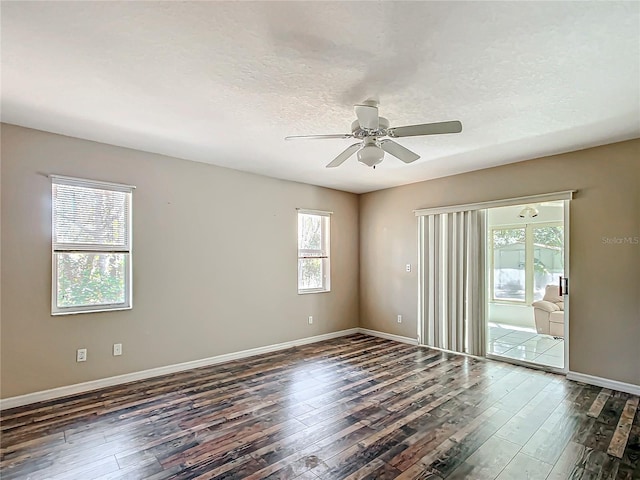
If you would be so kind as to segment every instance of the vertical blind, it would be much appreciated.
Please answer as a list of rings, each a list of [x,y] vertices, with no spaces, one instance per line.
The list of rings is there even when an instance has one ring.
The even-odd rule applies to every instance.
[[[422,282],[421,298],[423,331],[421,334],[425,344],[444,349],[481,356],[485,354],[485,241],[486,223],[484,210],[467,211],[420,216],[421,239]]]

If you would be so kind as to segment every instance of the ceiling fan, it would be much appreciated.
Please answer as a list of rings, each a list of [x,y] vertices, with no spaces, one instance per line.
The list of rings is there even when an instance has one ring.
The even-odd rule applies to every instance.
[[[377,102],[372,100],[368,100],[354,107],[357,119],[351,125],[351,133],[341,134],[289,136],[284,140],[309,139],[340,139],[355,138],[361,141],[348,147],[325,167],[330,168],[337,167],[357,152],[357,158],[360,163],[373,168],[382,161],[386,152],[406,163],[415,162],[420,156],[390,139],[380,139],[384,137],[398,138],[403,137],[455,133],[462,132],[462,125],[460,121],[451,121],[395,127],[389,127],[389,121],[385,118],[379,116]]]

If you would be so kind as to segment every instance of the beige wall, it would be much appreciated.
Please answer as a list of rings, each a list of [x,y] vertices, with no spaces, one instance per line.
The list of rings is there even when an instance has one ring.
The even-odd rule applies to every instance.
[[[640,237],[640,140],[504,166],[371,193],[360,196],[17,127],[2,125],[1,173],[1,376],[2,398],[267,345],[358,326],[381,331],[412,337],[416,336],[417,290],[417,222],[412,209],[481,201],[572,189],[580,190],[571,204],[571,370],[640,385],[640,245],[605,245],[601,237]],[[50,313],[51,264],[50,243],[50,172],[138,185],[134,195],[134,310],[52,317]],[[296,207],[332,210],[332,293],[300,296],[296,294]],[[75,349],[88,347],[88,362],[75,363]],[[111,356],[112,343],[124,343],[124,356]],[[307,315],[314,315],[315,324],[308,326]],[[412,273],[405,273],[405,263],[412,263]],[[403,314],[403,324],[396,323],[397,314]]]
[[[626,142],[483,170],[366,194],[360,197],[360,294],[360,315],[362,327],[415,338],[417,331],[417,222],[413,209],[484,201],[542,193],[578,189],[570,208],[570,267],[571,271],[570,320],[570,370],[640,385],[640,244],[603,244],[603,237],[640,237],[640,140]],[[406,262],[414,266],[411,273],[404,272]],[[397,324],[396,314],[404,314],[403,324]]]
[[[2,125],[2,211],[1,396],[5,398],[56,387],[337,331],[358,326],[358,196],[313,186],[272,179],[228,169],[116,147],[8,125]],[[54,173],[137,185],[133,200],[133,243],[134,247],[133,310],[52,317],[50,313],[51,280],[50,181],[45,175]],[[296,207],[333,211],[331,236],[332,258],[332,293],[297,296],[296,271]],[[88,362],[75,363],[75,350],[81,347],[88,347]],[[120,358],[111,356],[112,343],[123,343],[124,353]],[[316,323],[308,326],[307,315],[313,315]]]

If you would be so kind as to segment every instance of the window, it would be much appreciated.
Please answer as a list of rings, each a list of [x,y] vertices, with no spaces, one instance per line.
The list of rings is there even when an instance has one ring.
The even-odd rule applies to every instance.
[[[298,293],[313,293],[330,291],[330,246],[330,218],[331,212],[323,212],[298,209]]]
[[[547,224],[529,224],[525,226],[499,227],[491,229],[492,271],[492,300],[500,302],[513,302],[530,304],[534,301],[542,299],[546,285],[557,282],[559,277],[563,275],[564,265],[564,232],[562,223],[549,223]]]
[[[493,289],[493,299],[496,300],[525,302],[526,291],[525,293],[526,276],[525,267],[526,263],[525,228],[492,229],[493,251],[493,270],[494,274]]]
[[[133,187],[129,186],[52,175],[52,314],[56,315],[96,311],[128,309],[132,307],[131,298],[131,199]]]
[[[560,276],[564,276],[564,230],[562,225],[534,225],[531,227],[533,240],[532,244],[533,256],[533,301],[537,301],[543,298],[547,284],[558,283]]]

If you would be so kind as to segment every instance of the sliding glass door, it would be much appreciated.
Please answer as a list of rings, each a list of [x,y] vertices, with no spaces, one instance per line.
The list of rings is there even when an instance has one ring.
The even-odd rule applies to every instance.
[[[487,335],[487,355],[492,358],[518,363],[532,364],[555,370],[563,370],[566,364],[566,314],[564,298],[559,291],[560,278],[565,276],[565,216],[568,211],[564,200],[542,203],[515,205],[488,209],[488,226],[487,247],[488,261],[487,282],[488,286]]]
[[[417,209],[419,239],[418,342],[422,345],[474,354],[525,365],[534,365],[557,372],[566,372],[568,367],[568,289],[559,290],[560,277],[568,277],[569,207],[574,191],[567,191],[470,204]],[[467,223],[467,219],[482,219],[481,223]],[[486,340],[483,348],[477,344],[484,336]],[[476,250],[482,244],[483,251]]]

